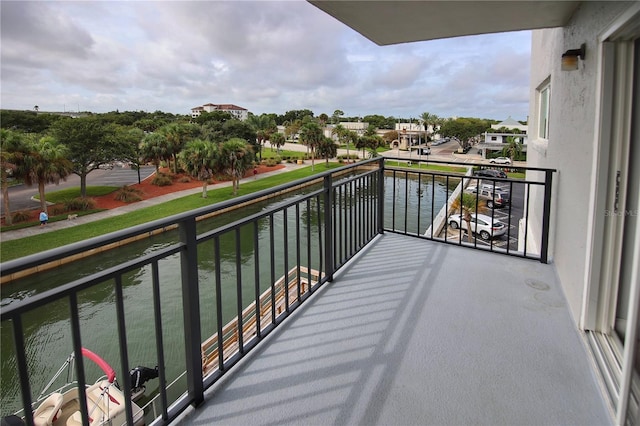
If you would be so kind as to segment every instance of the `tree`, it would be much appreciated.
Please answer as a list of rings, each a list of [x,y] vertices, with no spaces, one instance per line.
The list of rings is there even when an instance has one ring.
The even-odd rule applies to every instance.
[[[188,142],[178,156],[178,159],[185,170],[190,174],[203,182],[202,193],[202,198],[207,198],[207,185],[212,176],[218,160],[219,152],[218,145],[212,142],[199,139],[195,139]]]
[[[384,140],[380,137],[376,135],[373,136],[369,135],[365,135],[358,138],[356,145],[357,148],[362,150],[363,156],[364,158],[366,149],[375,151],[378,147],[384,145]]]
[[[67,158],[69,150],[66,146],[60,143],[54,138],[50,136],[45,136],[29,144],[27,153],[25,157],[25,169],[29,171],[24,175],[26,184],[31,187],[35,182],[38,186],[38,190],[42,211],[48,212],[45,194],[45,184],[52,183],[58,184],[61,180],[66,180],[66,178],[72,171],[73,165]]]
[[[86,198],[86,176],[92,171],[98,169],[101,165],[125,158],[130,152],[130,144],[125,140],[121,140],[116,137],[116,126],[94,116],[72,118],[57,121],[51,128],[53,137],[68,148],[68,158],[73,165],[72,172],[80,177],[81,196]]]
[[[21,175],[23,171],[23,163],[26,147],[21,134],[7,129],[0,129],[0,176],[4,206],[5,216],[5,222],[8,226],[12,224],[12,218],[10,208],[8,177],[9,173],[16,177]]]
[[[262,160],[261,154],[264,143],[271,138],[271,135],[277,132],[277,127],[274,121],[271,116],[266,114],[262,114],[259,116],[251,114],[248,118],[247,122],[252,128],[256,133],[256,139],[258,143],[259,149],[259,160]]]
[[[399,136],[398,131],[394,130],[393,130],[386,132],[382,137],[388,146],[391,146],[391,144],[394,140],[398,140]]]
[[[427,138],[429,135],[429,126],[431,126],[433,131],[430,133],[434,133],[438,124],[440,124],[440,117],[434,114],[427,112],[423,112],[419,119],[421,123],[424,127]]]
[[[29,133],[42,133],[47,131],[54,122],[61,120],[66,120],[71,119],[57,114],[39,113],[32,111],[24,111],[2,110],[1,114],[0,127],[4,129],[9,129],[15,131],[21,131]]]
[[[233,195],[236,195],[239,188],[239,180],[253,164],[255,159],[252,148],[245,140],[238,138],[232,138],[221,145],[216,168],[221,171],[232,177],[232,181]]]
[[[281,147],[284,146],[285,142],[285,136],[281,133],[273,133],[275,134],[271,135],[270,142],[272,147],[276,146],[277,151],[279,152]]]
[[[338,125],[340,122],[341,117],[344,116],[344,112],[342,110],[336,109],[332,115],[332,123]]]
[[[177,156],[178,154],[186,143],[191,137],[191,130],[188,125],[177,123],[171,123],[164,126],[158,130],[158,133],[164,136],[168,142],[169,158],[173,159],[174,173],[178,173],[177,160]]]
[[[460,118],[453,120],[449,120],[444,123],[439,132],[444,136],[455,138],[461,146],[463,148],[469,144],[469,140],[487,130],[490,126],[485,120],[470,118]]]
[[[337,136],[339,144],[341,145],[345,144],[347,151],[347,162],[350,162],[350,154],[349,149],[350,143],[357,141],[357,134],[354,132],[346,128],[340,124],[337,124],[332,130],[332,134]]]
[[[516,137],[512,136],[507,136],[507,145],[502,151],[504,155],[510,158],[512,164],[517,156],[519,156],[522,151],[522,143],[518,141]]]
[[[234,119],[232,115],[229,112],[216,110],[209,112],[203,111],[200,115],[193,120],[198,124],[202,125],[213,121],[214,122],[223,123],[230,120]]]
[[[302,124],[302,120],[295,120],[291,122],[285,122],[285,137],[286,139],[290,139],[298,133]]]
[[[143,162],[152,162],[155,166],[157,173],[159,170],[159,166],[162,161],[170,158],[170,152],[169,143],[165,137],[158,133],[151,133],[145,135],[140,145],[140,152]]]
[[[319,120],[321,126],[324,127],[328,121],[329,119],[328,115],[324,113],[322,113],[318,116],[318,120]]]
[[[362,121],[374,125],[378,129],[394,129],[395,127],[396,119],[393,117],[385,117],[381,115],[377,115],[367,115],[362,118]]]
[[[297,120],[301,120],[305,117],[309,117],[314,118],[314,113],[307,109],[303,110],[294,110],[288,111],[284,114],[280,116],[276,119],[276,124],[284,125],[286,121],[287,122],[292,123]]]
[[[330,158],[335,158],[337,154],[337,147],[334,141],[330,138],[325,136],[318,145],[316,149],[319,157],[325,159],[327,165]]]
[[[130,164],[133,169],[137,170],[138,174],[138,183],[141,182],[140,170],[142,153],[141,155],[141,144],[146,134],[141,129],[131,126],[117,126],[116,131],[116,138],[126,142],[129,147],[128,152],[124,153],[121,159]]]
[[[301,143],[305,144],[310,151],[312,158],[312,172],[314,169],[315,151],[318,146],[324,137],[323,132],[318,123],[314,121],[309,121],[303,125],[300,131],[300,137]]]
[[[481,213],[486,210],[485,206],[479,202],[476,196],[472,194],[468,194],[463,192],[452,202],[451,207],[452,212],[459,212],[461,216],[462,220],[466,221],[467,227],[467,241],[472,243],[472,228],[471,224],[472,214]]]
[[[222,126],[223,142],[233,138],[239,138],[244,140],[244,141],[257,149],[256,142],[257,136],[255,130],[245,121],[235,119],[225,122]]]

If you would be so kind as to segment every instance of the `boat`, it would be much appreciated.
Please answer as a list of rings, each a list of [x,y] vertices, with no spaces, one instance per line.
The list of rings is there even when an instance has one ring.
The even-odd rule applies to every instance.
[[[258,303],[259,309],[256,309],[256,302],[252,302],[241,313],[243,341],[247,341],[257,334],[258,323],[262,331],[272,323],[272,319],[281,315],[288,309],[288,305],[299,303],[311,288],[323,278],[324,274],[316,270],[302,266],[295,266],[282,276],[269,288],[260,295]],[[227,360],[238,352],[240,339],[239,332],[240,325],[238,317],[235,317],[222,328],[223,361]],[[219,366],[218,341],[218,334],[214,333],[201,344],[203,374],[207,375],[217,370]],[[256,312],[259,312],[259,321],[256,317]]]
[[[34,403],[33,420],[35,426],[83,426],[80,403],[80,394],[78,384],[73,378],[75,354],[71,353],[58,371],[45,387]],[[114,370],[104,359],[86,348],[82,348],[82,355],[97,364],[105,374],[92,384],[87,384],[85,389],[87,410],[90,426],[119,426],[127,424],[125,404],[127,399],[118,384]],[[143,382],[138,374],[137,383],[133,375],[135,369],[139,372],[147,370],[145,380],[157,377],[157,369],[150,369],[146,367],[138,367],[130,371],[132,384],[136,382],[138,386],[132,388],[133,397],[131,402],[134,426],[144,425],[144,411],[134,401],[144,390]],[[48,391],[51,387],[64,372],[70,378],[69,382],[52,392]],[[24,416],[20,417],[18,413],[10,418],[3,418],[3,424],[25,424]]]

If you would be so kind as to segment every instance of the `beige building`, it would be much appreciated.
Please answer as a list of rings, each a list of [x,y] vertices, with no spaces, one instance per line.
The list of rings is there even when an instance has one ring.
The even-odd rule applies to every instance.
[[[248,110],[244,108],[237,106],[233,104],[215,104],[209,103],[202,106],[195,107],[191,109],[191,114],[192,118],[196,118],[202,114],[202,112],[206,112],[221,111],[230,113],[234,117],[238,119],[243,121],[248,118]]]

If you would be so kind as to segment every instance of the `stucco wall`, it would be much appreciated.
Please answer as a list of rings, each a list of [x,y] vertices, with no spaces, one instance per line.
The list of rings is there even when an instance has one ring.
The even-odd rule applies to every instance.
[[[574,320],[578,322],[582,301],[586,253],[589,246],[587,239],[588,212],[595,208],[590,203],[594,134],[598,114],[596,110],[597,93],[598,35],[622,12],[628,7],[629,2],[583,2],[567,27],[534,31],[532,35],[532,53],[530,119],[528,166],[556,168],[552,206],[551,255],[570,306]],[[538,107],[536,89],[550,77],[551,93],[548,143],[538,139]],[[567,50],[579,48],[582,43],[586,43],[586,59],[580,62],[578,71],[561,71],[561,54]],[[541,212],[534,210],[533,215],[537,218],[541,216]]]

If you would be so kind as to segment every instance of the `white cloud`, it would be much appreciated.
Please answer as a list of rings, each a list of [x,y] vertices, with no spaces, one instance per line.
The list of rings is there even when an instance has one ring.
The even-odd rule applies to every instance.
[[[186,114],[195,106],[210,102],[238,104],[255,113],[272,112],[280,114],[292,109],[310,109],[317,114],[343,110],[348,116],[376,114],[410,117],[429,111],[443,116],[462,115],[501,119],[511,116],[524,120],[528,111],[528,85],[530,36],[528,32],[471,37],[379,47],[305,1],[64,2],[24,2],[2,1],[2,108],[30,109],[37,104],[43,110],[62,110],[71,106],[98,112],[117,110],[158,110]]]

